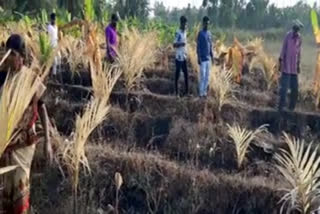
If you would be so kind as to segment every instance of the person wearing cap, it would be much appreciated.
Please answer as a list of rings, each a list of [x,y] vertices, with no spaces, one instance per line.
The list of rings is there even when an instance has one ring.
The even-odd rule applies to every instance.
[[[292,31],[288,32],[284,40],[281,53],[279,59],[279,67],[281,72],[280,85],[279,98],[278,109],[281,113],[286,105],[286,99],[288,90],[290,89],[289,110],[292,111],[295,109],[298,96],[298,75],[300,72],[300,66],[301,52],[302,40],[301,36],[299,32],[303,28],[303,24],[298,20],[293,21]]]
[[[179,89],[178,85],[181,69],[184,74],[185,88],[184,94],[188,96],[188,88],[189,90],[188,81],[187,58],[187,47],[186,49],[187,41],[187,33],[186,31],[187,19],[185,16],[181,16],[180,19],[180,26],[179,30],[175,33],[174,47],[176,50],[176,57],[175,61],[176,65],[175,80],[175,92],[178,97],[179,93]]]
[[[49,37],[50,43],[51,48],[57,48],[58,44],[58,27],[56,24],[56,14],[54,13],[53,12],[50,16],[50,22],[47,27],[47,32]],[[55,57],[52,69],[53,76],[57,74],[57,66],[60,65],[60,57],[58,53],[58,56]]]
[[[214,59],[213,55],[212,44],[212,37],[210,32],[208,28],[210,21],[209,19],[206,15],[203,19],[203,28],[199,33],[197,39],[197,49],[198,63],[200,66],[199,90],[199,96],[202,97],[206,97],[207,95],[208,88],[209,84],[209,75],[210,77],[211,63],[212,65]]]
[[[44,151],[48,160],[52,161],[52,152],[49,133],[49,120],[45,104],[40,99],[45,89],[45,85],[41,84],[36,94],[25,111],[14,133],[16,133],[1,157],[0,163],[6,166],[19,166],[14,170],[3,175],[3,197],[0,203],[0,213],[11,214],[24,214],[29,213],[30,205],[30,179],[31,167],[37,143],[39,142],[37,132],[35,125],[39,118],[44,131],[44,138],[45,142]],[[24,62],[25,52],[25,43],[21,36],[17,34],[12,34],[6,42],[6,50],[11,53],[0,68],[0,73],[6,74],[3,82],[1,79],[0,89],[5,86],[5,81],[13,76],[18,72],[20,72]]]
[[[116,14],[112,14],[110,24],[106,27],[105,31],[106,43],[107,47],[106,54],[107,60],[111,63],[113,63],[117,55],[116,53],[118,44],[117,26],[118,18],[118,17]]]

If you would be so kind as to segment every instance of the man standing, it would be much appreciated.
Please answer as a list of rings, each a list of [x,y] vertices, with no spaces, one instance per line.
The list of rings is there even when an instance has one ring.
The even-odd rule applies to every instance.
[[[197,40],[197,48],[198,62],[200,66],[200,70],[199,89],[199,93],[200,97],[206,97],[207,95],[208,88],[209,82],[209,78],[211,66],[211,62],[213,62],[212,40],[212,38],[211,34],[208,30],[209,23],[210,21],[209,19],[206,15],[203,19],[203,29],[199,32]]]
[[[57,47],[58,45],[58,28],[56,24],[56,14],[54,13],[53,12],[50,16],[50,23],[47,28],[48,35],[50,40],[50,44],[53,49]],[[60,58],[59,53],[55,58],[52,70],[53,74],[56,75],[57,73],[57,67],[60,63]]]
[[[178,82],[179,82],[180,72],[182,70],[184,74],[185,86],[185,90],[184,94],[188,96],[188,87],[189,89],[188,82],[188,78],[187,63],[186,58],[187,60],[187,51],[186,47],[187,41],[187,37],[186,28],[187,20],[185,16],[181,16],[180,19],[180,29],[176,32],[174,44],[174,48],[176,48],[176,58],[175,63],[176,63],[175,84],[175,92],[177,96],[179,95]]]
[[[278,106],[278,110],[281,112],[286,105],[286,98],[288,89],[290,89],[290,95],[289,110],[294,111],[296,104],[298,96],[298,75],[300,72],[300,66],[301,50],[302,40],[299,31],[303,28],[303,24],[298,20],[294,20],[292,30],[288,32],[284,40],[282,49],[279,61],[281,73],[280,86],[280,96]]]
[[[118,43],[117,28],[116,30],[118,20],[118,16],[116,14],[112,14],[111,19],[111,23],[106,27],[105,32],[106,42],[107,46],[106,55],[108,61],[112,63],[113,63],[117,54],[116,53]]]

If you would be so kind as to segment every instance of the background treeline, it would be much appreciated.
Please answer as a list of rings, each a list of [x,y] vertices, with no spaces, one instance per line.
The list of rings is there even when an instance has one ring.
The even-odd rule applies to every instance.
[[[193,24],[198,22],[204,14],[208,14],[211,18],[216,26],[223,28],[229,28],[233,27],[254,30],[260,30],[268,28],[279,28],[288,25],[293,19],[298,18],[302,20],[306,27],[310,27],[309,20],[309,14],[311,7],[317,7],[317,5],[310,6],[303,1],[299,1],[293,7],[278,8],[275,4],[271,4],[268,0],[203,0],[202,7],[198,8],[189,6],[181,9],[177,8],[168,9],[160,0],[153,5],[147,0],[94,0],[94,8],[97,20],[102,20],[106,18],[111,11],[118,11],[122,17],[130,17],[134,16],[141,20],[146,20],[149,16],[159,19],[168,23],[176,22],[179,16],[183,14],[189,17],[189,21]],[[30,15],[37,15],[41,8],[50,11],[58,8],[70,12],[72,17],[81,17],[83,13],[83,5],[85,0],[0,0],[0,5],[3,10],[2,18],[10,16],[15,17],[18,13]]]

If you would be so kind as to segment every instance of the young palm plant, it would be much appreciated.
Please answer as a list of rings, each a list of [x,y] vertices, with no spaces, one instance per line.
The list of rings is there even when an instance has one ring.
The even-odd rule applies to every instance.
[[[247,153],[248,149],[249,148],[251,143],[257,136],[259,134],[268,130],[266,130],[267,125],[260,126],[259,128],[253,131],[245,128],[241,128],[240,125],[237,124],[232,126],[228,125],[228,133],[229,135],[232,139],[234,143],[236,150],[238,168],[241,168],[242,165]]]
[[[318,146],[314,147],[313,143],[306,144],[304,140],[295,139],[290,137],[285,132],[284,136],[285,140],[289,150],[281,149],[280,152],[275,157],[276,161],[278,162],[277,167],[280,172],[284,177],[290,186],[289,188],[283,190],[286,192],[280,201],[282,203],[281,212],[282,214],[286,207],[288,213],[295,211],[297,211],[303,214],[310,214],[315,212],[319,208],[320,190],[319,191],[320,183],[319,177],[320,175],[320,169],[319,165],[320,161],[320,157],[318,154]]]
[[[234,92],[234,88],[232,79],[234,74],[230,71],[221,71],[218,67],[214,65],[211,70],[210,79],[209,89],[218,103],[218,106],[219,112],[223,106],[224,105],[234,99],[233,92]]]
[[[42,31],[39,35],[39,45],[40,51],[39,56],[38,56],[40,60],[40,64],[42,65],[46,63],[50,58],[53,52],[53,49],[50,44],[50,40],[47,34],[43,32]]]

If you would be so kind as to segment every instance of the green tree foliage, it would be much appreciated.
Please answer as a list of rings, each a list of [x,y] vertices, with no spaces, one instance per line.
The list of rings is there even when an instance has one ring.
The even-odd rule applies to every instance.
[[[146,20],[147,16],[148,17],[150,9],[149,8],[149,1],[147,0],[115,0],[113,1],[114,5],[114,11],[116,11],[120,13],[121,18],[130,17],[137,17],[142,20]]]

